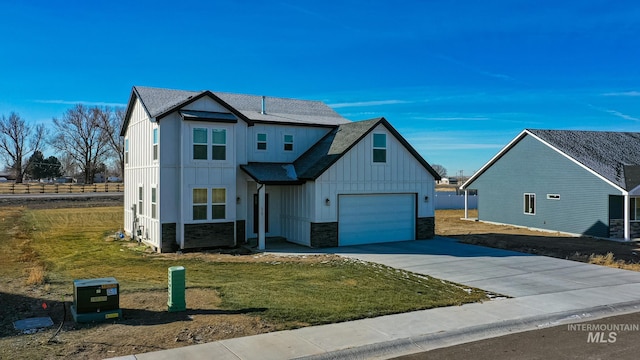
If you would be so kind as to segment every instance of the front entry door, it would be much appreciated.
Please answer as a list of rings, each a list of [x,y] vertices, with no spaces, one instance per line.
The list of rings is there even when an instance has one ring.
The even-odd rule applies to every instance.
[[[259,215],[258,210],[259,212],[258,199],[258,194],[254,194],[253,197],[253,233],[257,234],[259,226]],[[265,193],[265,202],[264,206],[265,210],[265,233],[269,233],[269,195]]]

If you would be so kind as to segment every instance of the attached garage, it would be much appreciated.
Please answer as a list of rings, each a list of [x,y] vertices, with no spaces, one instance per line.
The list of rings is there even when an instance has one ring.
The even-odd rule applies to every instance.
[[[416,204],[416,193],[402,193],[400,194],[373,194],[351,195],[339,195],[338,214],[338,238],[339,246],[344,246],[375,243],[399,241],[415,240]]]

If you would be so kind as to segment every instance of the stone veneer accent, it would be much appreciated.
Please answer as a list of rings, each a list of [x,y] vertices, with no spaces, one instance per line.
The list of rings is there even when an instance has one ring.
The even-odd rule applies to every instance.
[[[310,229],[310,246],[315,248],[330,247],[334,247],[338,246],[338,222],[320,223],[313,223],[312,221]]]
[[[609,219],[609,237],[616,239],[624,239],[624,219]],[[631,238],[640,238],[640,222],[635,222],[631,221],[630,224],[630,233]]]
[[[178,248],[178,244],[176,242],[176,223],[162,223],[161,228],[161,245],[159,251],[163,253],[168,252],[174,252]]]
[[[424,217],[422,218],[416,218],[416,240],[421,240],[430,239],[435,236],[435,217]]]
[[[246,233],[246,221],[244,220],[237,220],[236,223],[236,240],[237,244],[244,244],[247,242]]]
[[[203,248],[214,247],[230,247],[235,245],[235,222],[226,222],[224,223],[209,223],[185,224],[184,245],[185,249]]]

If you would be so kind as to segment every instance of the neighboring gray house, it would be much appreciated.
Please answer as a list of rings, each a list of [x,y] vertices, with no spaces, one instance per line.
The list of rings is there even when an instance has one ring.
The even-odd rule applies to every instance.
[[[434,234],[434,206],[435,180],[441,179],[432,168],[384,118],[353,122],[344,118],[322,102],[204,91],[189,91],[139,87],[133,87],[121,133],[125,140],[124,231],[161,251],[235,245],[245,242],[247,238],[258,238],[259,248],[265,248],[266,237],[284,237],[290,242],[313,247],[322,247],[431,238]]]
[[[604,238],[629,239],[640,237],[640,133],[618,132],[543,130],[526,129],[522,132],[460,187],[467,193],[469,189],[476,189],[478,193],[478,219],[483,221]]]

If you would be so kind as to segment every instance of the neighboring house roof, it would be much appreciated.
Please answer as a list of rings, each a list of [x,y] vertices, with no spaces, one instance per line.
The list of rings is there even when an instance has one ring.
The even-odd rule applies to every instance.
[[[159,119],[203,97],[207,96],[219,103],[239,118],[249,123],[258,122],[292,124],[323,126],[334,126],[350,122],[321,101],[302,100],[272,97],[265,97],[265,112],[262,114],[262,96],[205,91],[189,91],[137,86],[133,86],[127,112],[121,133],[123,136],[128,124],[132,104],[137,96],[150,117]]]
[[[631,190],[640,184],[640,133],[626,132],[585,131],[526,129],[504,148],[465,183],[462,188],[467,188],[471,183],[524,137],[529,135],[542,141],[594,173],[623,190]]]

